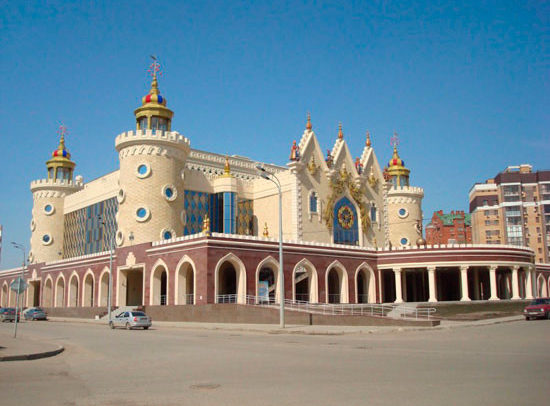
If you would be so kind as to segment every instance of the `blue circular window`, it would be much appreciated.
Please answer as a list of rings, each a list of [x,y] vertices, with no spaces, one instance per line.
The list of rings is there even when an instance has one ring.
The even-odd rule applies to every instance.
[[[165,190],[165,195],[167,198],[171,198],[174,194],[174,192],[172,188],[168,187]]]
[[[167,240],[172,238],[172,232],[168,231],[165,231],[163,234],[163,238]]]
[[[49,243],[51,241],[51,237],[47,234],[45,234],[44,236],[43,234],[42,241],[45,243]]]
[[[400,242],[402,246],[403,245],[407,245],[408,243],[408,239],[406,238],[401,238]]]
[[[147,214],[147,210],[144,208],[138,208],[136,212],[137,217],[141,218],[145,218]]]
[[[44,207],[44,210],[48,213],[50,213],[53,209],[52,205],[48,204]]]
[[[147,173],[148,169],[146,165],[144,164],[142,164],[138,166],[138,173],[141,175],[145,175]]]

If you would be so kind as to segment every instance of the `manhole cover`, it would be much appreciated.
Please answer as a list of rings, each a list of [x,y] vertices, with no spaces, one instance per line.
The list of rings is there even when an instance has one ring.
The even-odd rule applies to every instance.
[[[219,388],[221,386],[218,384],[208,383],[205,383],[201,384],[195,384],[190,386],[191,389],[202,390],[211,390]]]

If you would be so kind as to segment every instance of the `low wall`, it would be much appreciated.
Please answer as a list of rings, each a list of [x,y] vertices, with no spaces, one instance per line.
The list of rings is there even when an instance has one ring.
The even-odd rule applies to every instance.
[[[164,321],[181,321],[214,323],[279,324],[279,309],[233,304],[209,304],[211,305],[191,306],[187,305],[173,306],[145,306],[145,311],[153,320]],[[419,321],[394,319],[383,317],[357,316],[342,316],[324,315],[293,311],[285,311],[285,323],[297,325],[329,325],[352,326],[380,326],[384,325],[403,326],[433,326],[438,325],[439,321],[423,320]]]
[[[79,307],[57,308],[58,307],[51,308],[47,308],[43,307],[48,316],[55,317],[68,317],[77,318],[94,319],[96,315],[102,316],[107,313],[107,307],[106,306],[102,307]]]
[[[279,309],[271,308],[233,304],[211,304],[198,306],[188,305],[160,306],[143,306],[144,311],[155,321],[199,322],[210,323],[257,324],[279,324]],[[285,311],[285,323],[289,325],[327,325],[350,326],[431,326],[438,325],[440,321],[419,320],[421,321],[395,319],[383,317],[357,316],[339,316],[316,314],[294,311]],[[107,313],[107,307],[73,307],[69,308],[43,308],[50,317],[60,317],[94,319],[97,315],[102,316]],[[117,313],[116,308],[113,313]]]

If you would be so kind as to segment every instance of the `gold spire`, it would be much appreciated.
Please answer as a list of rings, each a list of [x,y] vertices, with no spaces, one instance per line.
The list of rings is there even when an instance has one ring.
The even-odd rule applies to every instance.
[[[371,143],[370,134],[368,130],[366,133],[366,146],[370,148],[371,147]]]
[[[310,131],[312,130],[311,116],[309,112],[307,114],[307,120],[306,129]]]
[[[230,168],[229,159],[227,155],[226,155],[225,159],[224,172],[223,177],[231,177]]]
[[[340,121],[339,126],[338,135],[338,139],[343,139],[342,123]]]
[[[267,222],[265,222],[264,230],[263,232],[263,236],[267,238],[269,237],[269,233],[268,229]]]
[[[149,94],[153,95],[154,94],[158,95],[159,94],[158,85],[156,74],[155,72],[152,77],[151,89],[150,90]]]

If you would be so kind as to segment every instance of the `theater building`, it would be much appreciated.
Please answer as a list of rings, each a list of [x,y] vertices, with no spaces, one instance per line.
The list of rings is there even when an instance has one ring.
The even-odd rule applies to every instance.
[[[160,91],[154,74],[149,92],[135,111],[135,129],[117,135],[113,144],[119,154],[119,169],[87,183],[74,173],[75,166],[63,136],[46,165],[46,177],[32,182],[31,246],[28,268],[0,271],[0,305],[13,305],[16,300],[8,285],[22,272],[29,285],[24,297],[25,306],[62,307],[106,307],[111,268],[113,306],[149,305],[154,306],[198,305],[230,302],[245,303],[262,292],[276,302],[280,301],[278,285],[279,183],[283,202],[282,217],[284,289],[286,299],[316,303],[387,303],[519,299],[548,294],[550,266],[535,263],[533,251],[527,247],[500,245],[428,245],[422,237],[422,188],[410,185],[410,173],[394,144],[392,157],[384,168],[380,165],[368,134],[355,159],[340,124],[332,148],[324,155],[308,115],[302,137],[292,143],[288,165],[259,164],[272,175],[273,182],[259,176],[256,161],[237,155],[228,156],[192,149],[190,139],[171,129],[173,115]]]

